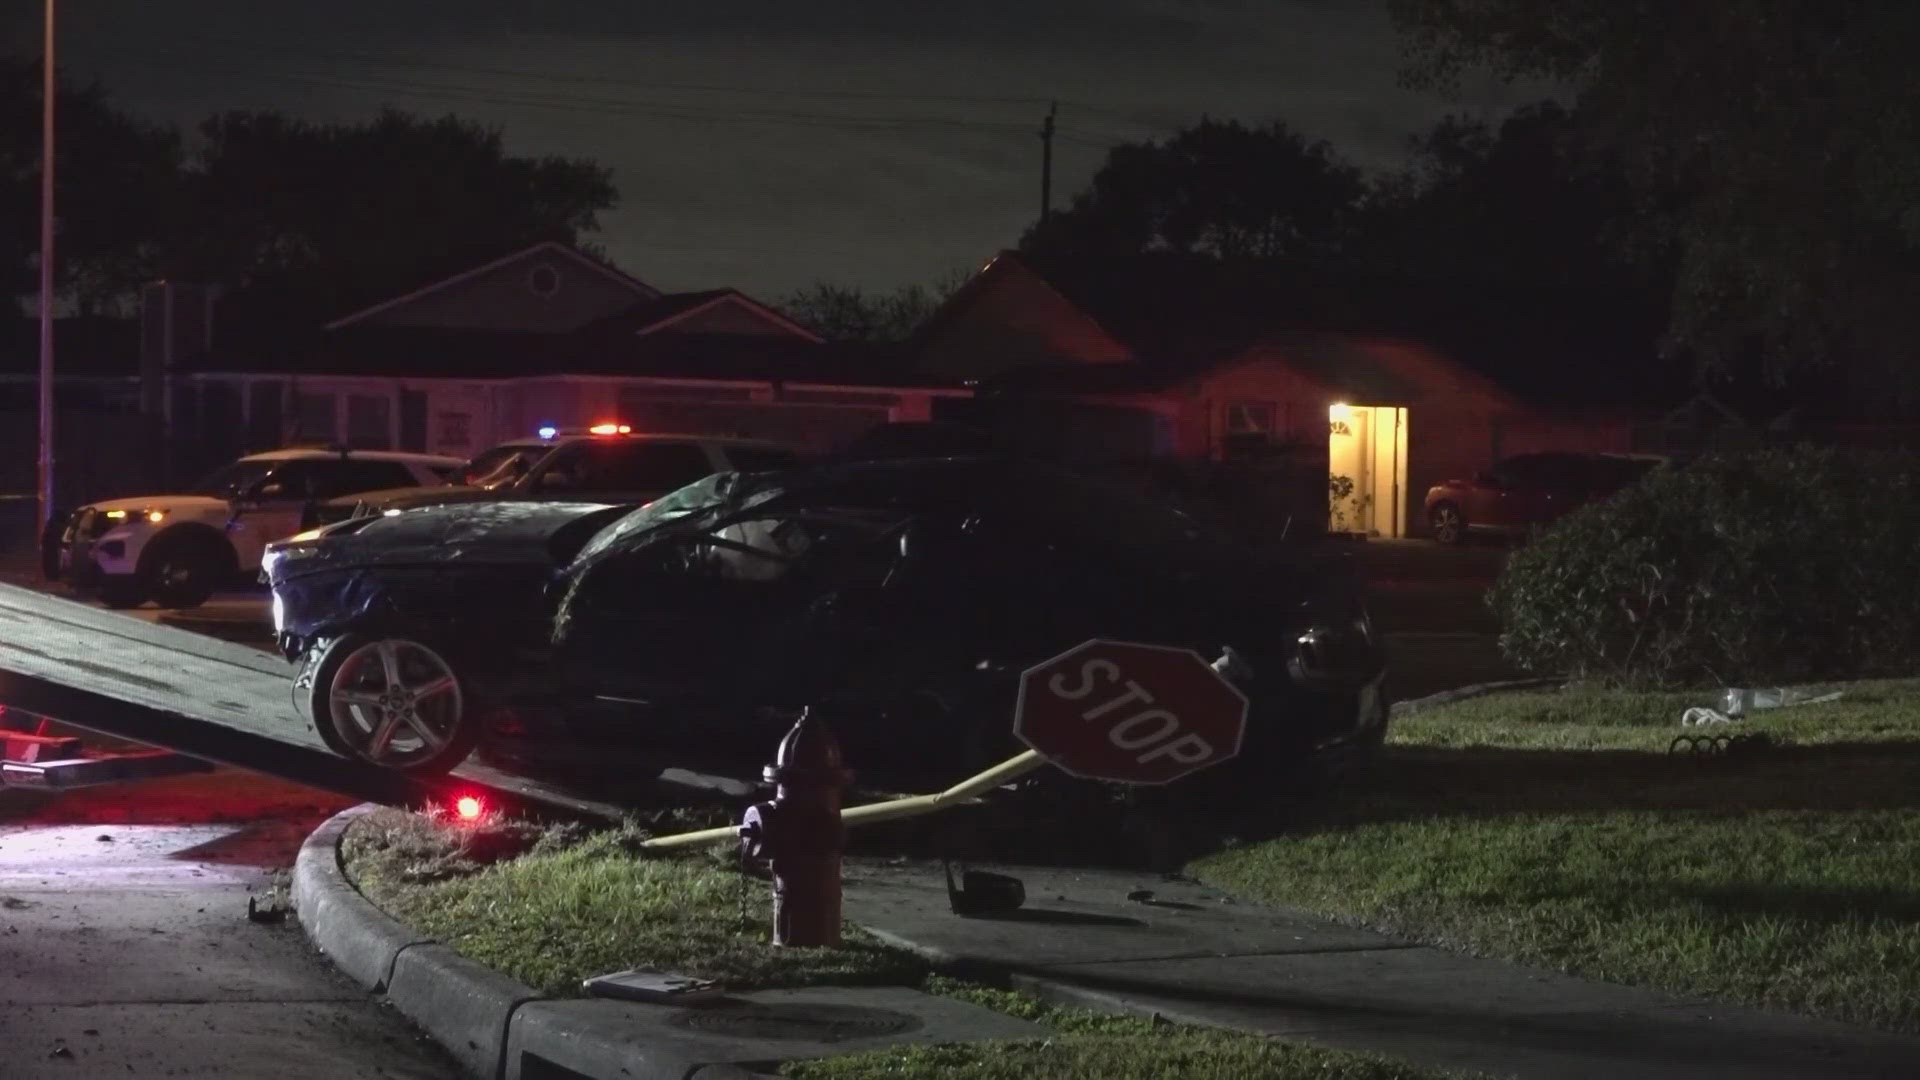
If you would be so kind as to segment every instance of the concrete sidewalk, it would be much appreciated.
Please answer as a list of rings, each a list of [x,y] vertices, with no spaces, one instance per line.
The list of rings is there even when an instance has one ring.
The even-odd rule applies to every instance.
[[[1009,978],[1014,984],[1055,1000],[1148,1013],[1200,1024],[1236,1028],[1495,1075],[1560,1080],[1712,1080],[1910,1079],[1920,1075],[1920,1040],[1793,1015],[1724,1005],[1589,981],[1500,961],[1479,959],[1332,924],[1312,916],[1240,903],[1206,887],[1144,873],[995,867],[1023,879],[1029,900],[1013,918],[960,918],[950,913],[938,865],[851,864],[847,872],[846,914],[883,938],[974,974]]]

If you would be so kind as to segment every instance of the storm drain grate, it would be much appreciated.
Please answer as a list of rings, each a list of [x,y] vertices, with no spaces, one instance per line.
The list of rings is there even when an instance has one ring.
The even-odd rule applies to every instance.
[[[778,1004],[745,1003],[682,1011],[669,1019],[669,1024],[702,1033],[729,1037],[831,1043],[901,1034],[918,1029],[923,1022],[913,1015],[881,1009],[849,1005],[802,1003]]]

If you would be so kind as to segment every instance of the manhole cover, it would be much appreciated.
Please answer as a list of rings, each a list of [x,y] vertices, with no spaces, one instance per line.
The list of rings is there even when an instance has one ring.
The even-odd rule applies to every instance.
[[[746,1003],[739,1005],[685,1010],[671,1017],[668,1023],[698,1032],[731,1037],[835,1043],[848,1040],[881,1037],[909,1032],[921,1027],[921,1019],[908,1014],[881,1009],[848,1005],[803,1003],[771,1004]]]

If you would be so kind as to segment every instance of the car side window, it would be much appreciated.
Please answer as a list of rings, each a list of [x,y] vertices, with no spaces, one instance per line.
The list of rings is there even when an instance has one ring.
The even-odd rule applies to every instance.
[[[263,501],[301,500],[309,498],[313,480],[311,461],[289,461],[277,464],[246,493],[248,497]]]
[[[824,512],[775,514],[736,520],[701,535],[692,541],[697,554],[689,570],[726,581],[771,582],[802,578],[822,587],[876,588],[887,581],[902,559],[900,531],[905,515],[828,511]]]
[[[414,486],[413,473],[403,463],[392,461],[347,459],[349,460],[312,463],[322,467],[315,470],[313,482],[313,497],[323,499],[388,488]]]

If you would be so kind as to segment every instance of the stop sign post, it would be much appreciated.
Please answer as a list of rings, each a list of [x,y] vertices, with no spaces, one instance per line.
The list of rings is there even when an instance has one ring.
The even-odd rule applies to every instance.
[[[1014,729],[1017,736],[1063,771],[1084,778],[1139,784],[1165,784],[1237,755],[1245,734],[1248,699],[1198,654],[1186,648],[1094,639],[1025,671],[1020,682]]]

